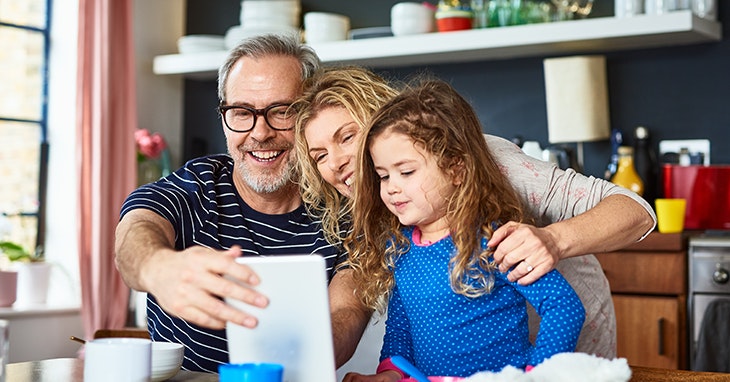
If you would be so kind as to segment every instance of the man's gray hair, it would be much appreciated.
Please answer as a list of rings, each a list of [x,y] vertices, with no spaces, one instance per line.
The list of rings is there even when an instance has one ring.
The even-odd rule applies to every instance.
[[[230,71],[233,66],[240,58],[245,57],[259,58],[267,56],[277,55],[290,56],[295,58],[300,62],[302,81],[304,81],[312,76],[320,66],[321,63],[319,58],[311,47],[300,42],[300,38],[298,34],[293,33],[291,34],[266,34],[245,39],[230,51],[228,56],[223,65],[219,68],[218,81],[218,98],[221,103],[225,102],[226,98],[225,90]]]

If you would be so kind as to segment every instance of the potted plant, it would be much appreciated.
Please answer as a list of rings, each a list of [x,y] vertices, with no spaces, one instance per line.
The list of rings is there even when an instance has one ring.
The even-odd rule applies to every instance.
[[[20,245],[14,242],[8,241],[0,241],[0,253],[2,253],[6,256],[9,261],[14,262],[36,262],[43,261],[42,255],[42,251],[37,251],[33,254],[26,250]]]
[[[32,253],[15,242],[7,241],[2,241],[0,244],[0,252],[5,258],[5,263],[11,266],[5,266],[6,272],[16,272],[17,279],[16,284],[16,301],[20,304],[43,304],[46,302],[50,277],[51,265],[45,261],[42,249],[38,248]]]
[[[9,307],[13,305],[17,298],[17,271],[12,268],[10,257],[4,250],[0,249],[0,307]],[[5,247],[13,248],[13,246],[9,246],[3,243]]]

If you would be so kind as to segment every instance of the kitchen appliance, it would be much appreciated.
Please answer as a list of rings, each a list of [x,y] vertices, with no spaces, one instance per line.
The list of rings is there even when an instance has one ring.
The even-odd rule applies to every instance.
[[[702,322],[706,314],[711,314],[727,310],[728,305],[718,305],[730,303],[730,231],[707,232],[706,234],[689,238],[689,295],[688,300],[690,369],[697,370],[708,364],[706,352],[699,349],[705,346],[704,340],[699,339],[703,324],[709,329],[712,336],[719,336],[724,331],[728,333],[727,329],[730,316],[722,318],[719,323],[720,329],[712,327],[713,322]],[[725,360],[725,367],[730,369],[730,362],[726,351],[721,358]],[[730,346],[730,338],[719,338],[718,340]],[[720,352],[724,350],[715,348],[709,350]],[[705,357],[705,359],[698,358],[698,353],[700,357]]]
[[[582,168],[578,161],[574,152],[571,148],[563,145],[552,145],[542,151],[542,158],[543,160],[556,165],[560,168],[564,170],[568,168],[572,168],[578,172],[582,172]]]
[[[683,198],[687,200],[684,228],[690,230],[701,229],[730,230],[730,165],[693,165],[683,166],[664,164],[663,170],[664,198]]]

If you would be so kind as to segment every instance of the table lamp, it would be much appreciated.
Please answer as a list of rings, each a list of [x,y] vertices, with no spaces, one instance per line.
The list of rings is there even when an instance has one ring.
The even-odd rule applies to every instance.
[[[605,62],[605,56],[571,56],[573,57],[550,58],[543,61],[544,66],[549,142],[554,143],[576,142],[577,148],[577,160],[580,167],[579,171],[583,171],[583,142],[603,140],[609,138],[610,132],[608,97]]]

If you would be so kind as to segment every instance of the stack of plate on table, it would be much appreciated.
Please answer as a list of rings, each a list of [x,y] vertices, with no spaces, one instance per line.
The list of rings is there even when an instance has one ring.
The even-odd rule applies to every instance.
[[[184,54],[196,53],[212,51],[220,51],[226,49],[223,36],[215,35],[186,35],[188,36],[183,36],[178,39],[177,44],[179,53]]]
[[[225,44],[226,48],[230,49],[237,45],[242,39],[258,35],[272,33],[299,33],[300,21],[301,5],[299,0],[243,0],[241,3],[240,25],[234,26],[228,29],[225,38]]]

